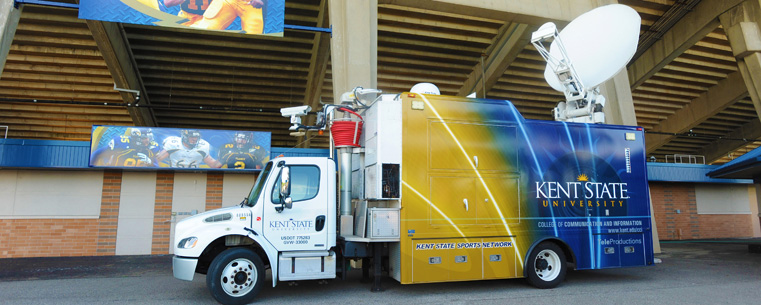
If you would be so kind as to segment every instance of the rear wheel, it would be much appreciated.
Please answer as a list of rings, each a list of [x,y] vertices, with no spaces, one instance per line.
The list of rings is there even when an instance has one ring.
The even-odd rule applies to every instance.
[[[531,253],[525,267],[527,271],[527,281],[534,286],[542,289],[553,288],[560,284],[564,279],[566,274],[566,260],[565,255],[561,248],[556,244],[551,242],[543,242],[535,247]]]
[[[212,261],[206,278],[207,286],[214,298],[219,302],[223,304],[247,304],[251,302],[261,290],[263,285],[265,273],[263,264],[261,258],[254,252],[247,248],[232,248],[222,252]]]

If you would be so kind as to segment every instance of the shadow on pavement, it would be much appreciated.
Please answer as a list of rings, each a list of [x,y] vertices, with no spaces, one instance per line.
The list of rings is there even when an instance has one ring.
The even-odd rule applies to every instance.
[[[129,277],[153,274],[172,275],[172,255],[143,255],[141,256],[108,256],[86,257],[64,257],[20,258],[0,259],[0,281],[13,281],[82,278],[105,277]]]

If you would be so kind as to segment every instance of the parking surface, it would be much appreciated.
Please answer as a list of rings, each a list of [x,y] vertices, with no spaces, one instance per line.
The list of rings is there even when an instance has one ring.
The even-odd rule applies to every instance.
[[[383,279],[385,292],[371,293],[369,283],[360,283],[361,271],[351,273],[346,281],[336,280],[323,282],[313,281],[298,282],[298,284],[280,283],[274,288],[265,286],[254,304],[368,304],[372,303],[413,304],[466,304],[470,303],[561,304],[759,304],[761,297],[761,253],[749,253],[746,245],[715,243],[663,243],[661,254],[655,255],[664,262],[651,267],[587,271],[569,271],[565,282],[555,289],[543,290],[533,288],[520,279],[413,285],[401,285],[391,279]],[[205,288],[205,276],[197,274],[193,283],[172,278],[170,256],[0,259],[0,304],[211,304],[216,303]]]

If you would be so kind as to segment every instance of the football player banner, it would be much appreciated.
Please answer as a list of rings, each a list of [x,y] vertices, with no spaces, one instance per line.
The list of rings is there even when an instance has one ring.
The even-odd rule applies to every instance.
[[[85,19],[147,25],[229,31],[250,34],[262,34],[283,37],[284,22],[285,0],[79,0],[79,19]]]
[[[115,126],[114,126],[93,126],[92,131],[89,167],[123,168],[162,168],[195,169],[252,170],[260,170],[269,160],[271,148],[271,132],[215,130]]]

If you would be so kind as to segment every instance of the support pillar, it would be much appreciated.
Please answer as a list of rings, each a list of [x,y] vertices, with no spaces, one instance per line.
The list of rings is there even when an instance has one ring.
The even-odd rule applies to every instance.
[[[659,237],[657,228],[657,224],[655,220],[653,204],[651,192],[648,187],[648,194],[650,203],[651,225],[653,244],[653,250],[655,254],[659,254],[661,253],[661,249]]]
[[[358,86],[365,88],[377,88],[377,42],[378,6],[377,1],[332,0],[328,3],[330,23],[332,28],[331,49],[331,60],[333,84],[333,95],[336,104],[340,104],[341,95]],[[343,167],[339,170],[341,185],[341,210],[339,231],[342,236],[353,235],[353,220],[351,202],[351,154],[349,148],[342,148],[339,164]]]
[[[329,17],[332,27],[331,50],[331,58],[334,98],[337,103],[343,93],[348,91],[357,86],[361,86],[365,88],[377,88],[377,36],[378,10],[377,1],[329,0]]]
[[[755,209],[751,209],[754,218],[752,222],[753,224],[753,237],[761,237],[761,176],[756,176],[758,177],[754,177],[755,195],[755,202],[756,204]]]
[[[757,0],[747,0],[719,16],[720,23],[724,29],[737,62],[739,69],[754,105],[757,116],[761,121],[761,31],[759,28],[759,21],[761,21],[761,1]],[[761,211],[761,177],[754,177],[754,181],[756,193],[756,211]],[[754,216],[753,223],[753,232],[755,237],[761,230],[759,223],[761,223],[761,212]]]
[[[628,74],[625,69],[621,69],[615,76],[601,85],[601,92],[606,99],[606,103],[604,109],[606,120],[606,124],[636,126],[637,122],[631,89],[629,83]]]
[[[380,292],[384,290],[381,285],[382,269],[382,259],[383,243],[376,243],[378,242],[372,244],[373,252],[373,284],[371,288],[371,292]]]
[[[0,78],[4,67],[15,33],[20,17],[22,8],[19,4],[19,8],[14,8],[14,0],[0,0]]]
[[[724,29],[737,62],[740,71],[756,110],[757,115],[761,120],[761,30],[759,30],[759,21],[761,21],[761,1],[757,0],[747,0],[719,16],[720,23]]]

